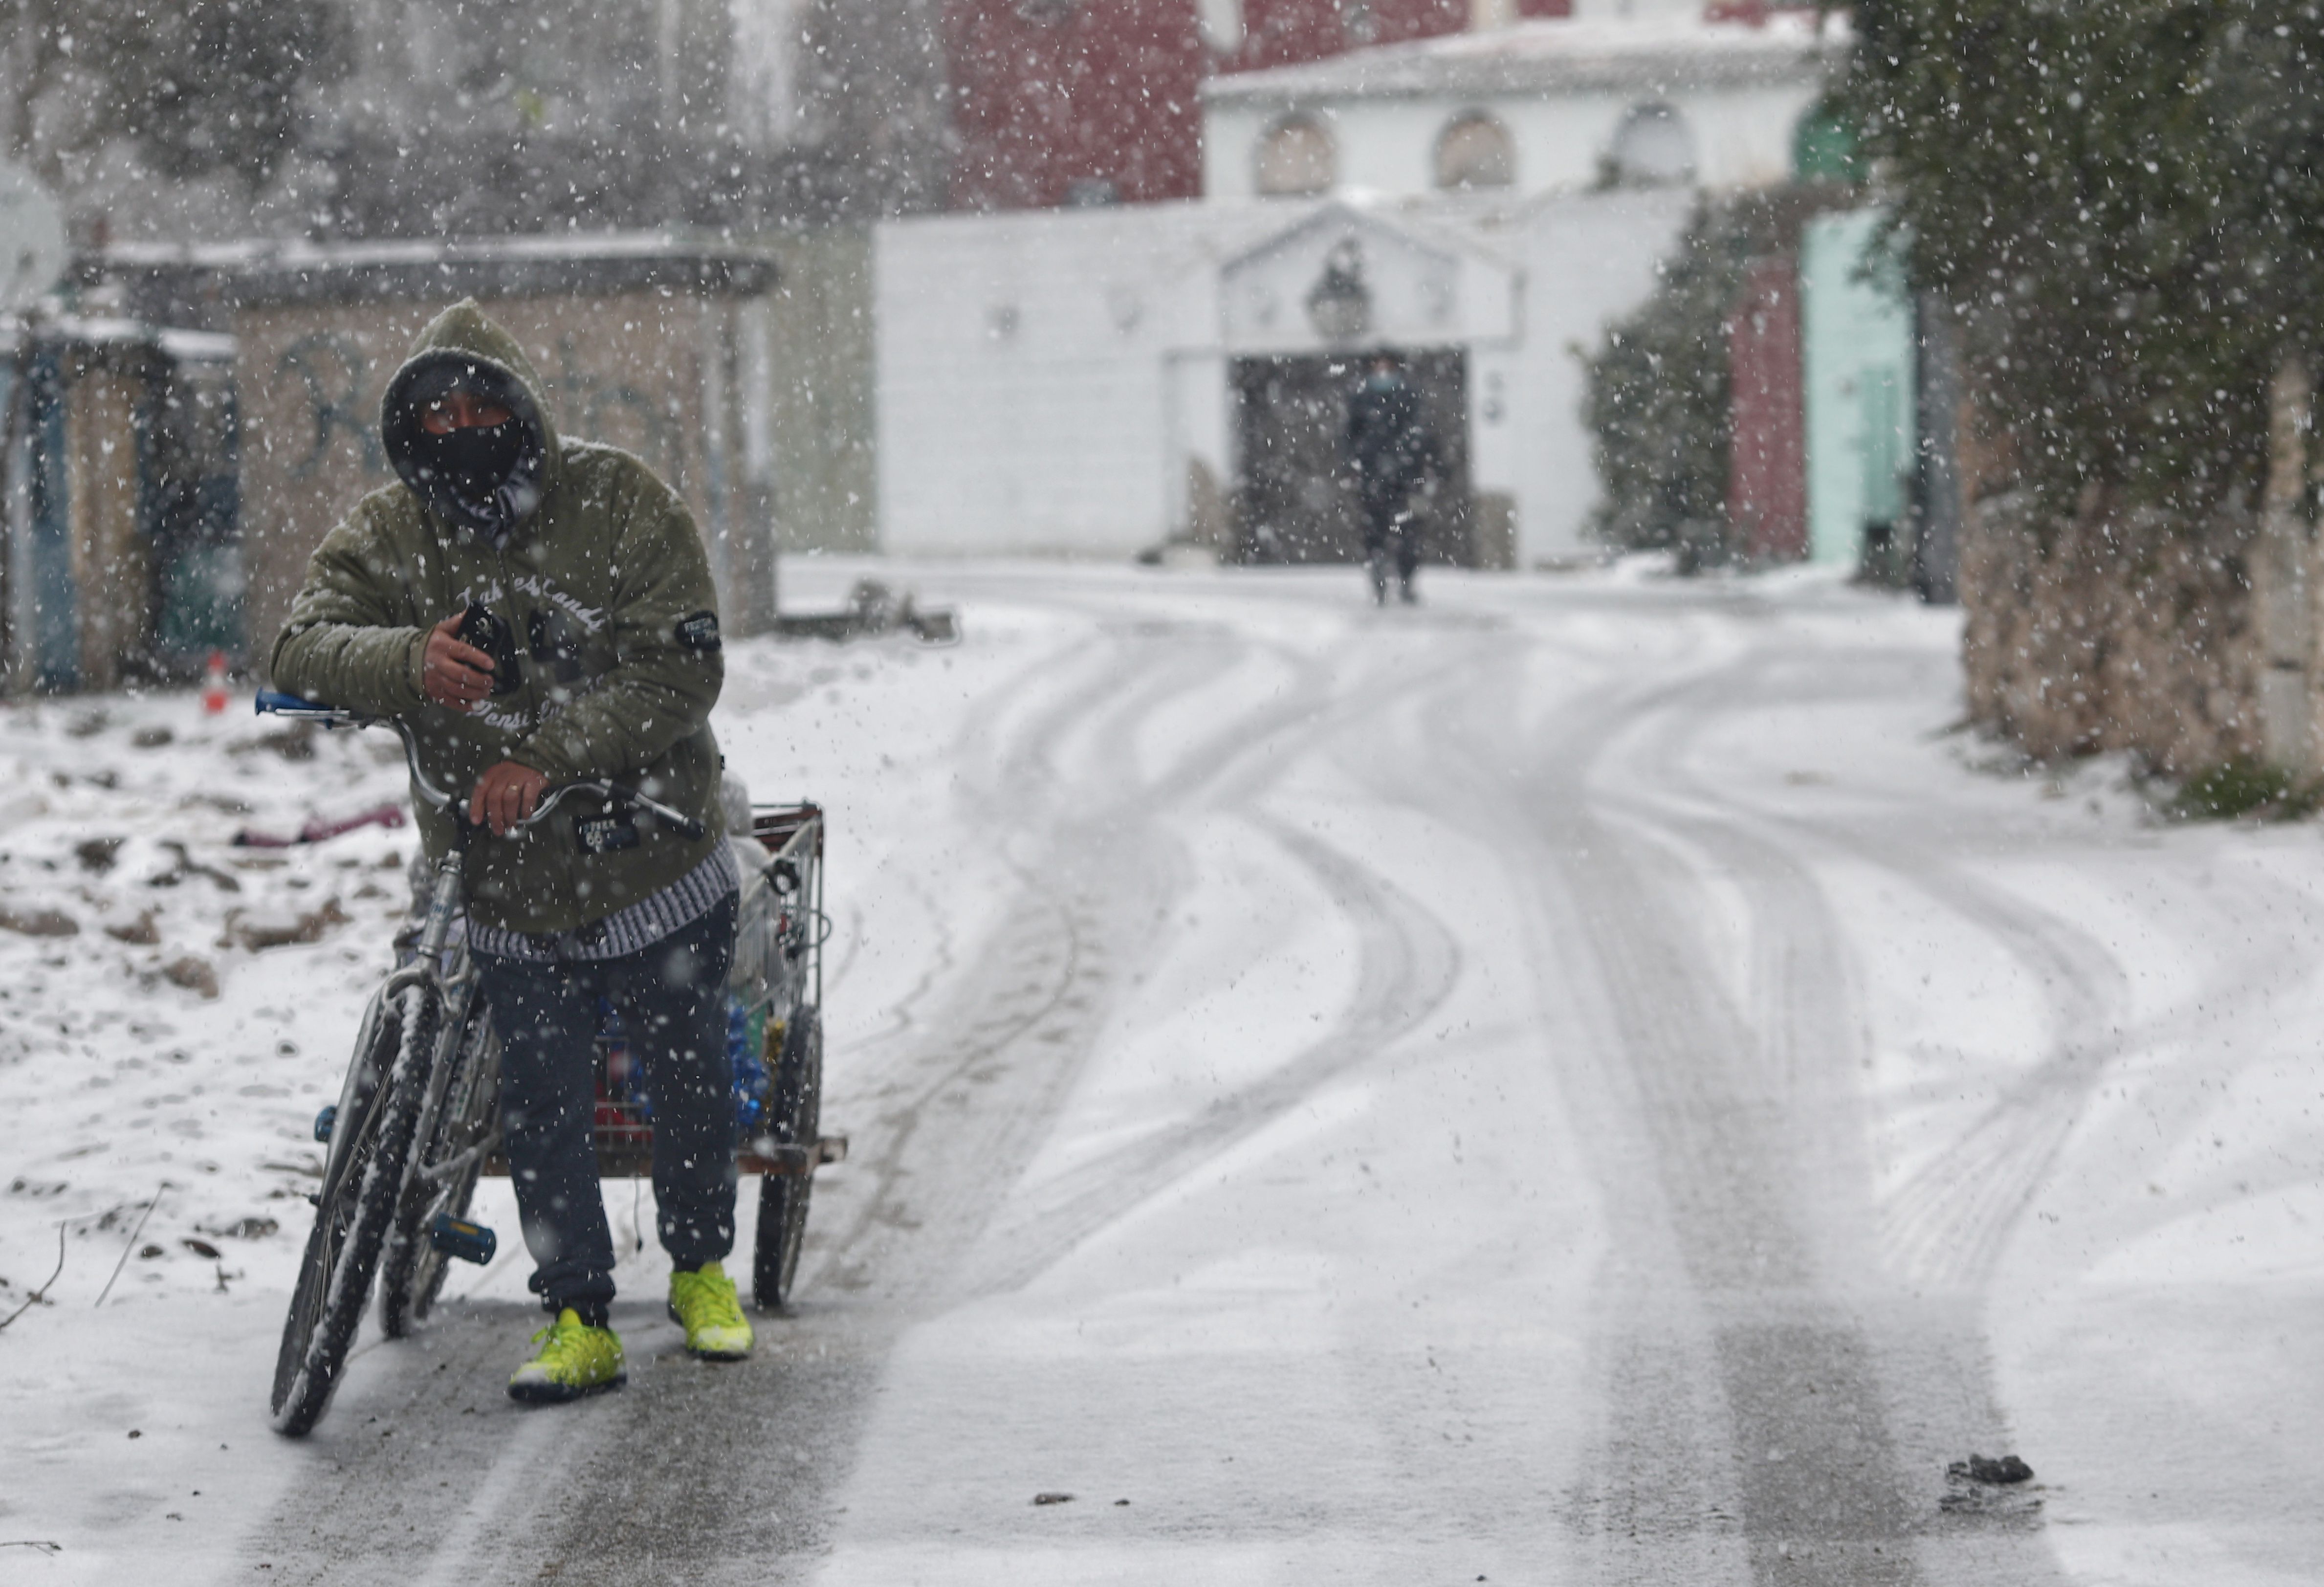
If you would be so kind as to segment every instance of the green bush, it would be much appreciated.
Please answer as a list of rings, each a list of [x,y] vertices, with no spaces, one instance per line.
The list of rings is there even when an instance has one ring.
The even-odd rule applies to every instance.
[[[1585,419],[1594,435],[1594,455],[1602,492],[1591,527],[1604,541],[1620,549],[1675,549],[1682,571],[1724,563],[1735,551],[1725,511],[1731,449],[1729,342],[1733,315],[1747,269],[1756,257],[1796,254],[1802,226],[1811,215],[1854,202],[1854,190],[1831,182],[1702,202],[1674,254],[1661,265],[1655,291],[1635,313],[1612,327],[1586,366]]]
[[[2169,806],[2170,813],[2184,820],[2249,817],[2298,820],[2314,813],[2319,805],[2319,791],[2314,783],[2301,781],[2284,770],[2248,758],[2236,758],[2203,770],[2187,779]]]
[[[2324,326],[2324,98],[2314,88],[2324,57],[2324,11],[2308,0],[1860,0],[1854,11],[1859,42],[1842,99],[1862,127],[1913,281],[1953,306],[1989,408],[2011,428],[2017,478],[2058,518],[2096,489],[2118,499],[2169,508],[2190,529],[2214,518],[2208,509],[2255,491],[2264,467],[2266,386],[2286,351],[2316,347]]]

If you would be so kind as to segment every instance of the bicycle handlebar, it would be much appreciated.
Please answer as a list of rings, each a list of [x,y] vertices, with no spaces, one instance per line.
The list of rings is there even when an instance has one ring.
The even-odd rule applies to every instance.
[[[383,724],[392,728],[402,741],[414,789],[436,808],[451,811],[458,820],[466,821],[459,797],[435,787],[421,770],[416,740],[401,718],[374,716],[309,700],[280,691],[262,689],[254,695],[254,713],[322,723],[326,727],[364,727]],[[700,841],[709,834],[706,825],[626,786],[602,779],[584,779],[566,783],[546,794],[530,816],[509,827],[509,835],[521,833],[544,818],[566,796],[584,789],[644,809],[670,825],[690,841]]]

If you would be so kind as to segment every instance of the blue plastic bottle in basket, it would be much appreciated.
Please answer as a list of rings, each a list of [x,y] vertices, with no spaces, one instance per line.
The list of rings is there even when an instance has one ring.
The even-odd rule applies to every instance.
[[[622,1018],[609,999],[597,999],[597,1042],[604,1054],[604,1092],[600,1103],[635,1108],[640,1121],[650,1121],[653,1114],[644,1065],[630,1047]]]
[[[768,1076],[760,1050],[763,1038],[764,1015],[749,1010],[739,998],[727,999],[729,1051],[733,1065],[733,1089],[736,1111],[738,1137],[747,1140],[759,1132],[764,1114]]]

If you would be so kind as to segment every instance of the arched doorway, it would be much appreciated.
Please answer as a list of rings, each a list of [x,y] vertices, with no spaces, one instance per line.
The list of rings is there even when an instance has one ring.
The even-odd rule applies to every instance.
[[[1355,563],[1363,558],[1363,534],[1351,474],[1342,455],[1349,398],[1366,375],[1372,349],[1338,354],[1239,358],[1231,364],[1231,391],[1239,468],[1237,557],[1258,563]],[[1430,563],[1476,566],[1471,483],[1467,355],[1463,348],[1399,349],[1406,377],[1420,398],[1423,420],[1436,438],[1442,471],[1435,494],[1424,512],[1423,559]]]

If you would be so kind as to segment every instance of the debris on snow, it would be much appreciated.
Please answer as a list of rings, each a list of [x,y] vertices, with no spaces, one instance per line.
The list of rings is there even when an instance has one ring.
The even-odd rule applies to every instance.
[[[148,885],[155,887],[174,887],[189,876],[198,876],[211,881],[226,892],[240,892],[242,889],[240,881],[229,873],[192,859],[186,844],[179,840],[164,839],[158,845],[174,856],[175,863],[172,867],[148,879]]]
[[[119,835],[88,838],[75,845],[75,856],[84,870],[101,874],[108,872],[114,868],[119,853],[126,839]]]
[[[321,941],[330,929],[350,920],[336,895],[317,909],[293,915],[235,909],[229,912],[218,946],[239,946],[253,952],[294,945],[311,945]]]
[[[1946,1469],[1947,1490],[1940,1500],[1940,1509],[1953,1515],[2030,1516],[2041,1509],[2042,1502],[2028,1487],[2034,1474],[2031,1467],[2014,1453],[1993,1459],[1973,1453],[1967,1460],[1950,1462]]]
[[[2035,1473],[2018,1455],[2011,1454],[1995,1459],[1973,1453],[1964,1462],[1950,1462],[1947,1470],[1948,1479],[1992,1485],[2017,1484],[2030,1481]]]
[[[247,828],[237,832],[232,841],[235,847],[283,848],[322,842],[369,826],[394,828],[404,826],[406,819],[401,805],[392,803],[379,805],[355,816],[328,822],[318,818],[309,821],[292,836]]]
[[[60,910],[50,908],[19,909],[0,904],[0,929],[31,937],[54,937],[77,936],[80,928],[78,921]]]
[[[157,946],[161,940],[156,911],[149,907],[131,920],[108,923],[103,927],[106,935],[120,942],[133,946]]]
[[[176,986],[197,992],[206,1001],[217,999],[220,994],[220,985],[216,971],[208,962],[197,956],[188,955],[172,961],[161,969],[162,977]]]
[[[301,762],[312,761],[316,756],[315,741],[316,728],[312,723],[301,721],[288,724],[275,731],[241,741],[228,746],[229,755],[243,756],[261,752],[272,752],[288,761]]]

